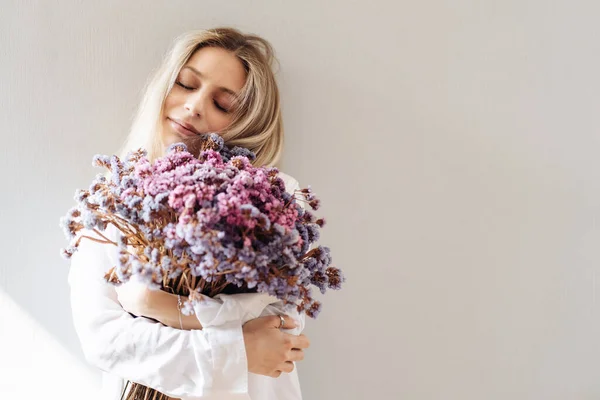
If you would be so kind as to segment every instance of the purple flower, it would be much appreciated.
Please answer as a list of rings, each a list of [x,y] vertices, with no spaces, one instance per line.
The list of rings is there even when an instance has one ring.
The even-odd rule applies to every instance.
[[[73,255],[77,249],[73,246],[69,246],[69,247],[61,249],[60,253],[62,257],[66,259],[70,259]]]
[[[307,315],[311,317],[316,319],[321,311],[322,309],[322,305],[319,301],[314,301],[306,311]]]
[[[188,150],[187,145],[181,142],[179,142],[177,143],[171,144],[167,149],[166,153],[181,152],[186,151]]]

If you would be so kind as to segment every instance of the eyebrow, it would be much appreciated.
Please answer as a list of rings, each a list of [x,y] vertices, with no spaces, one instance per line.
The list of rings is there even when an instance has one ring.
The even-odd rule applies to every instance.
[[[237,95],[239,94],[234,91],[225,87],[218,87],[218,90],[232,95],[235,97],[239,96]],[[201,78],[205,77],[204,76],[201,72],[190,66],[184,66],[183,69],[188,69],[195,73],[195,74]]]

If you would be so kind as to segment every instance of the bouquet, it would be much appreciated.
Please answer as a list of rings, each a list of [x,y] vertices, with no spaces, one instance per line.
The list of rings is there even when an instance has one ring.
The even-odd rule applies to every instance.
[[[104,277],[111,284],[119,285],[135,277],[153,289],[189,296],[181,311],[187,315],[193,314],[194,306],[206,296],[212,297],[220,293],[265,292],[315,319],[321,310],[321,303],[311,296],[313,285],[323,293],[328,289],[340,289],[345,279],[341,270],[330,265],[332,260],[328,246],[316,246],[325,218],[317,218],[302,202],[316,212],[321,203],[309,187],[288,194],[276,168],[255,167],[250,163],[256,156],[247,149],[238,147],[228,148],[217,134],[201,135],[196,158],[182,142],[169,147],[166,155],[150,163],[143,148],[129,153],[123,161],[116,156],[94,156],[94,165],[106,168],[109,173],[97,175],[87,190],[78,190],[75,196],[76,204],[60,222],[71,244],[60,252],[67,258],[72,256],[83,239],[118,247],[118,261]],[[116,229],[116,238],[106,232],[109,225]],[[133,399],[140,390],[132,388],[129,398]]]

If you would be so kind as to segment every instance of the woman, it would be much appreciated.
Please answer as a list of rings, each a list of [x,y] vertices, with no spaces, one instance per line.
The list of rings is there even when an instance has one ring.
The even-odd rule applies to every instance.
[[[124,389],[124,380],[130,380],[155,389],[173,398],[190,399],[301,399],[297,374],[293,363],[303,359],[303,350],[309,347],[308,339],[299,333],[305,323],[301,314],[261,316],[281,312],[269,296],[257,293],[230,296],[227,310],[238,310],[225,323],[213,324],[210,315],[226,316],[224,304],[213,300],[190,317],[181,314],[177,297],[162,291],[149,291],[139,284],[128,283],[116,288],[104,282],[103,275],[114,263],[110,247],[83,240],[79,249],[72,258],[69,280],[74,324],[87,360],[103,371],[103,399],[117,400]],[[159,157],[170,144],[192,139],[198,134],[218,132],[229,146],[243,146],[256,153],[255,166],[274,166],[280,158],[283,142],[283,131],[277,86],[271,68],[274,53],[265,39],[229,28],[218,28],[204,31],[193,31],[179,37],[148,85],[122,153],[141,147],[147,148],[150,160]],[[280,172],[289,193],[299,188],[298,181]]]

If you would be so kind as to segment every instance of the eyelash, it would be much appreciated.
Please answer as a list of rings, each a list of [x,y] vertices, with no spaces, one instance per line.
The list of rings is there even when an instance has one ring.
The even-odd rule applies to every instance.
[[[229,110],[226,109],[222,107],[215,101],[214,103],[217,108],[221,111],[225,113],[229,113]],[[180,81],[176,81],[176,84],[186,90],[193,90],[193,88],[183,85]]]

